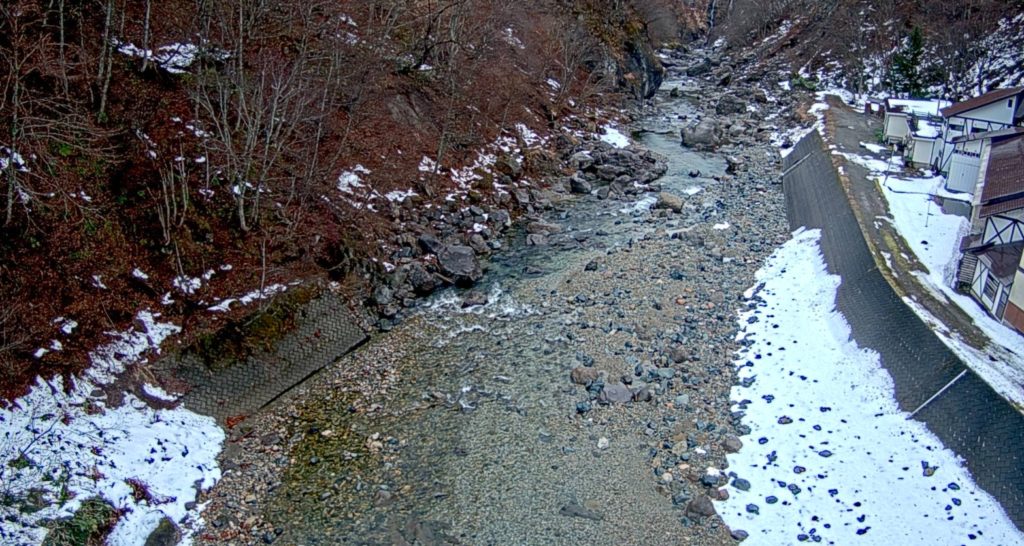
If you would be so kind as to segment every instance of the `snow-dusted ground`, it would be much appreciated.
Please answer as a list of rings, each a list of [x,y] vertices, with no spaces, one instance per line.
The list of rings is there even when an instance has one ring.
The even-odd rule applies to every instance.
[[[922,286],[933,294],[938,301],[957,305],[970,316],[978,327],[992,342],[981,351],[970,346],[917,302],[908,301],[912,309],[936,331],[945,344],[999,393],[1020,407],[1024,407],[1024,337],[994,319],[973,299],[957,292],[953,287],[959,256],[959,241],[969,232],[969,221],[961,216],[945,214],[932,196],[969,201],[969,196],[950,192],[944,188],[943,178],[926,174],[916,177],[899,174],[885,174],[886,169],[893,172],[902,170],[902,161],[897,157],[891,161],[846,153],[844,157],[871,170],[889,204],[891,218],[879,218],[893,224],[928,271],[914,273]]]
[[[602,127],[603,133],[599,136],[600,140],[609,144],[617,148],[625,148],[631,144],[629,137],[616,128],[609,126]]]
[[[719,503],[718,511],[730,528],[746,530],[751,536],[744,544],[782,545],[805,540],[827,544],[928,545],[973,543],[1001,545],[1022,544],[1024,540],[994,499],[975,485],[961,461],[919,422],[909,419],[898,407],[893,394],[893,384],[875,352],[858,347],[843,316],[834,307],[840,277],[828,274],[818,243],[820,231],[796,231],[794,238],[777,250],[756,276],[761,290],[749,292],[758,305],[740,315],[741,337],[751,344],[736,359],[740,377],[749,387],[735,386],[732,395],[736,408],[747,411],[743,421],[753,429],[739,453],[730,456],[730,499]]]
[[[39,381],[30,393],[16,400],[11,408],[0,409],[0,499],[0,545],[41,544],[47,532],[42,520],[71,516],[87,498],[101,497],[123,513],[107,543],[111,545],[141,545],[165,515],[183,528],[184,544],[190,543],[191,528],[198,520],[200,507],[191,507],[199,490],[211,487],[221,477],[216,459],[225,435],[212,419],[181,409],[154,410],[132,394],[126,394],[122,404],[114,407],[92,393],[132,363],[142,360],[150,351],[157,351],[162,340],[180,330],[176,325],[158,322],[159,315],[142,311],[136,318],[137,327],[126,332],[111,333],[111,342],[90,354],[92,366],[83,379],[76,380],[66,392],[63,380]],[[159,388],[146,385],[144,392],[165,401],[169,396]],[[27,499],[43,507],[37,511],[19,510]]]

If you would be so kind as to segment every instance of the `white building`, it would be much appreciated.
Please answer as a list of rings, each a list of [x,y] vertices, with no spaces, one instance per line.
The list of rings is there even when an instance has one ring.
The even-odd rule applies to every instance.
[[[1022,125],[1024,121],[1024,87],[1001,89],[956,104],[940,111],[944,119],[941,156],[938,162],[939,170],[947,176],[946,186],[948,190],[972,193],[976,185],[980,166],[982,149],[986,138],[981,138],[982,134]]]
[[[884,100],[884,139],[887,144],[906,144],[909,137],[918,129],[921,121],[932,119],[938,119],[941,109],[951,106],[949,101],[933,100],[898,99],[888,98]]]
[[[964,253],[958,273],[959,280],[973,297],[994,317],[1024,333],[1024,255],[1024,127],[1017,131],[1003,130],[1000,137],[981,139],[985,141],[980,170],[972,204],[971,232],[960,244]]]

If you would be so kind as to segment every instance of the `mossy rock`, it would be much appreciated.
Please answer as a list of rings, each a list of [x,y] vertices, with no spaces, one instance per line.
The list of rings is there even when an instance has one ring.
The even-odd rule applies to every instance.
[[[48,525],[50,530],[43,542],[42,546],[99,546],[103,544],[119,518],[120,514],[116,509],[105,501],[97,497],[93,497],[84,501],[79,509],[71,517],[52,521]]]
[[[181,535],[180,531],[173,521],[166,517],[163,517],[156,528],[152,532],[147,539],[144,546],[175,546],[181,541]]]

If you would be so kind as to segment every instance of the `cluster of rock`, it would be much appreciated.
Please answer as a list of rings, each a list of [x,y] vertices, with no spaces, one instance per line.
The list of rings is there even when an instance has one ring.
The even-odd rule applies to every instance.
[[[768,142],[782,123],[790,126],[800,124],[796,117],[796,96],[776,83],[765,68],[751,72],[752,53],[740,59],[730,59],[718,51],[698,51],[689,53],[681,49],[662,52],[664,56],[671,57],[673,66],[688,67],[683,71],[688,77],[685,84],[671,90],[672,96],[687,98],[697,105],[702,113],[686,122],[680,130],[682,145],[704,151],[716,150],[728,144],[747,144],[753,142]],[[766,121],[765,111],[770,108],[774,112],[783,114],[772,121]]]
[[[390,257],[396,268],[373,289],[370,300],[382,318],[377,324],[384,329],[389,329],[402,309],[416,306],[418,299],[446,286],[470,287],[481,279],[486,268],[486,257],[503,246],[502,240],[513,226],[513,215],[524,218],[519,227],[526,230],[526,243],[531,246],[546,246],[552,237],[562,232],[561,226],[541,219],[540,214],[576,194],[592,194],[601,199],[625,199],[657,189],[656,179],[666,173],[666,163],[647,150],[616,148],[599,140],[571,141],[561,155],[562,172],[571,174],[549,179],[547,187],[532,187],[522,178],[523,168],[515,159],[501,158],[496,165],[501,186],[510,188],[507,192],[498,192],[494,205],[486,209],[484,204],[466,206],[454,200],[426,207],[416,199],[407,199],[395,213],[403,221],[403,231],[392,239],[397,249]]]

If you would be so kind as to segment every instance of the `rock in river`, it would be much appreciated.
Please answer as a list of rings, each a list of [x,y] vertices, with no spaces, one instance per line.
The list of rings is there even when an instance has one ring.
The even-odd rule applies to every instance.
[[[460,245],[445,245],[437,252],[438,264],[442,273],[459,285],[470,285],[478,281],[483,275],[475,253],[471,247]]]

